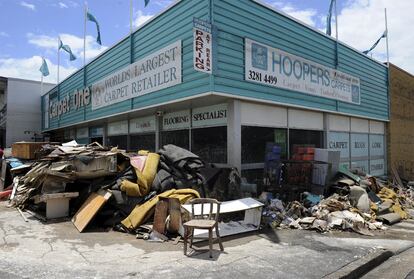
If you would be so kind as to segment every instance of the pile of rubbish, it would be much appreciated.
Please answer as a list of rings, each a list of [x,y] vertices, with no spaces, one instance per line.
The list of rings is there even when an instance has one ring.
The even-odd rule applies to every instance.
[[[75,141],[60,145],[46,144],[36,153],[36,159],[25,160],[14,158],[5,158],[12,181],[10,186],[5,189],[9,197],[11,206],[33,213],[44,220],[72,216],[72,222],[81,233],[92,222],[105,227],[110,227],[123,232],[136,233],[142,236],[143,232],[150,239],[162,240],[170,233],[176,235],[180,229],[181,219],[180,205],[191,199],[201,197],[210,197],[214,185],[219,181],[223,182],[234,180],[235,170],[226,171],[204,163],[198,156],[185,149],[170,144],[163,147],[156,153],[145,151],[130,153],[114,148],[106,148],[97,143],[86,145],[78,145]],[[147,222],[151,223],[154,218],[154,226],[144,226]]]
[[[393,182],[384,181],[375,177],[363,174],[357,175],[342,168],[330,188],[332,192],[326,199],[321,195],[317,195],[307,192],[303,193],[300,201],[284,202],[266,191],[258,199],[266,205],[262,213],[263,224],[266,224],[273,228],[284,228],[314,230],[321,232],[327,232],[333,230],[350,230],[365,235],[373,235],[372,230],[385,230],[387,225],[391,225],[405,219],[411,218],[409,211],[414,207],[414,183],[403,184],[396,173]]]
[[[91,222],[100,227],[108,227],[123,232],[134,233],[138,237],[154,241],[163,241],[170,237],[183,234],[182,224],[188,217],[180,205],[194,198],[209,197],[224,201],[238,199],[247,193],[256,193],[257,185],[247,183],[245,178],[241,179],[236,169],[205,164],[198,156],[189,151],[171,144],[165,145],[156,153],[145,151],[134,153],[126,152],[117,148],[108,148],[96,143],[80,145],[74,141],[62,144],[44,144],[35,149],[25,148],[26,143],[20,143],[15,153],[24,152],[19,156],[7,156],[3,159],[0,183],[0,198],[9,198],[10,205],[21,210],[25,210],[45,220],[71,216],[74,225],[81,233]],[[275,228],[305,229],[326,232],[333,230],[349,230],[365,235],[373,235],[373,230],[385,230],[387,225],[391,225],[405,219],[410,218],[410,209],[414,207],[414,182],[403,183],[394,168],[391,182],[359,172],[352,172],[339,167],[329,179],[330,183],[322,193],[302,190],[287,203],[287,199],[269,192],[262,192],[257,201],[250,198],[249,202],[262,209],[262,224]],[[287,189],[297,189],[292,185],[285,185]],[[260,226],[260,222],[254,225],[255,229]],[[238,204],[248,201],[237,200]],[[328,165],[317,166],[322,169]]]

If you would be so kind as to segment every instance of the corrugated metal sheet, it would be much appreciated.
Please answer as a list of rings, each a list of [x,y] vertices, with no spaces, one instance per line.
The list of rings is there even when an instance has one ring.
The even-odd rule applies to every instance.
[[[357,105],[272,87],[250,83],[244,81],[244,38],[248,38],[316,62],[331,68],[335,68],[335,41],[290,19],[283,15],[250,0],[222,0],[214,2],[214,23],[219,30],[218,70],[215,77],[215,91],[241,96],[325,110],[334,111],[388,120],[387,71],[386,67],[347,47],[339,44],[339,61],[338,70],[360,78],[361,82],[361,104]]]

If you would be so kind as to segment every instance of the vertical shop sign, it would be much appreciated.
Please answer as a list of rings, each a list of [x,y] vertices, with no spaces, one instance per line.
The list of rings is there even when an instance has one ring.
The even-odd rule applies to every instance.
[[[212,32],[212,28],[211,24],[204,20],[197,18],[193,18],[193,53],[194,53],[193,60],[193,65],[195,70],[210,74],[212,73]]]

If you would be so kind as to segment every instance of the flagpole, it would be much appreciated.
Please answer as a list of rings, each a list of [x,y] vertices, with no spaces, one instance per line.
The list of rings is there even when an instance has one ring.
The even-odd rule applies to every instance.
[[[41,72],[41,83],[40,90],[41,94],[40,94],[42,97],[43,93],[43,72]],[[44,58],[42,55],[42,67],[43,65]]]
[[[384,9],[385,15],[385,21],[386,43],[387,59],[387,66],[389,63],[389,46],[388,31],[387,14],[387,10],[386,8]]]
[[[133,29],[133,0],[130,0],[130,32],[132,35]]]
[[[84,52],[83,59],[84,57],[83,62],[84,62],[83,65],[84,67],[86,63],[86,29],[87,13],[87,3],[85,0],[84,7]]]
[[[337,67],[339,63],[338,50],[338,21],[337,4],[337,0],[335,0],[335,17],[336,39],[336,65]]]
[[[60,44],[60,36],[58,36],[58,48],[57,53],[58,51],[58,56],[57,71],[57,84],[59,84],[59,76],[60,60],[60,48],[59,50]]]

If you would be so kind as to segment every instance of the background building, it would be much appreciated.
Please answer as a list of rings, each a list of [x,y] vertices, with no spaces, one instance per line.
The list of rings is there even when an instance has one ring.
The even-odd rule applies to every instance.
[[[393,165],[396,169],[401,177],[408,180],[414,180],[414,109],[414,76],[392,64],[390,64],[390,122],[387,130],[388,146],[389,168]]]
[[[209,162],[230,164],[239,168],[245,176],[251,179],[262,176],[266,142],[278,143],[282,148],[282,158],[290,158],[294,145],[305,144],[341,151],[341,164],[354,167],[376,175],[385,174],[385,123],[389,120],[388,79],[387,66],[336,40],[258,1],[250,0],[183,0],[176,3],[112,47],[62,82],[42,98],[43,120],[43,131],[53,134],[54,140],[69,140],[75,138],[82,143],[98,141],[132,150],[144,148],[154,150],[167,143],[173,143],[191,150]]]
[[[13,78],[0,77],[0,135],[1,139],[0,143],[2,148],[11,147],[11,144],[18,141],[27,141],[42,140],[43,138],[41,131],[41,112],[39,108],[40,106],[41,87],[40,82]],[[54,87],[54,84],[43,83],[43,91],[46,92]]]

